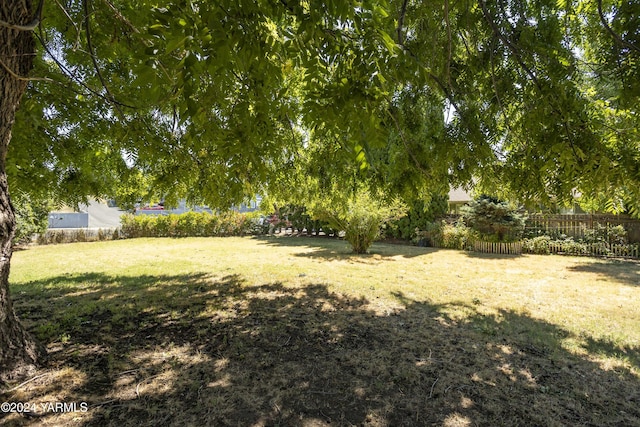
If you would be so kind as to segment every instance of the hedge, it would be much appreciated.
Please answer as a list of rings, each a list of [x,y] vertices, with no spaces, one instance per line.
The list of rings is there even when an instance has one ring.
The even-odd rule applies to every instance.
[[[156,215],[138,215],[126,214],[121,217],[122,233],[126,238],[149,237],[163,237],[238,236],[254,234],[261,234],[263,229],[260,223],[258,213],[243,214],[233,211],[216,214],[204,212],[187,212],[182,214]]]

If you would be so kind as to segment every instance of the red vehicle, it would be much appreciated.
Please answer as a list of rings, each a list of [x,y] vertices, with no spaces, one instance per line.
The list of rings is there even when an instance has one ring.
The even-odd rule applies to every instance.
[[[136,206],[134,209],[134,213],[138,211],[164,211],[164,207],[163,204],[153,204],[155,205]]]

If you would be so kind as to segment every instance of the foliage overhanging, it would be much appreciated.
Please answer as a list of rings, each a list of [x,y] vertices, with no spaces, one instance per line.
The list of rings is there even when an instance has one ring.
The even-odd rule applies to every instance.
[[[11,187],[33,194],[53,191],[60,200],[76,202],[87,196],[116,196],[127,202],[139,198],[167,198],[168,204],[181,198],[222,207],[259,193],[290,199],[313,192],[327,198],[346,192],[361,180],[407,198],[439,193],[450,184],[479,186],[482,190],[498,190],[524,203],[555,203],[569,200],[577,189],[586,199],[607,196],[606,208],[637,211],[640,196],[639,104],[640,90],[640,38],[638,5],[632,2],[568,0],[417,2],[402,0],[283,0],[278,2],[177,0],[167,1],[86,0],[44,3],[41,22],[34,32],[39,41],[33,77],[14,126],[8,169]]]

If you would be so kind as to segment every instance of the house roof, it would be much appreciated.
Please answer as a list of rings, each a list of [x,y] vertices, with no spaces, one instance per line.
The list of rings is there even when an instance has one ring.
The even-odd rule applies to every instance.
[[[462,188],[451,188],[448,195],[449,197],[449,201],[452,202],[468,202],[474,199],[473,198],[470,194],[470,193]]]

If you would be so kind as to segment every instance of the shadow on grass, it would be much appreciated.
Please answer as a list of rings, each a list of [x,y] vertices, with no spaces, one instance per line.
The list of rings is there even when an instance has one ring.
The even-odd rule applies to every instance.
[[[520,259],[527,255],[521,254],[498,254],[481,252],[469,250],[464,250],[464,254],[470,258],[487,259],[512,260]]]
[[[640,262],[629,260],[598,260],[597,262],[581,264],[576,265],[569,268],[569,271],[593,273],[597,275],[602,276],[606,279],[613,279],[621,283],[632,286],[640,286]]]
[[[347,241],[340,239],[323,237],[307,236],[271,236],[267,237],[254,237],[255,240],[267,245],[292,247],[307,248],[312,249],[309,251],[296,253],[295,256],[309,258],[317,258],[330,261],[339,260],[358,262],[367,262],[367,260],[384,259],[388,259],[399,256],[406,258],[411,258],[433,253],[439,250],[435,248],[428,248],[409,245],[404,245],[379,242],[375,242],[366,254],[355,254]]]
[[[566,425],[630,426],[640,424],[640,378],[626,366],[608,370],[588,357],[576,357],[565,350],[562,343],[570,334],[560,327],[510,311],[484,316],[476,307],[459,304],[439,305],[395,295],[403,307],[390,316],[380,316],[370,309],[369,301],[332,293],[323,285],[311,283],[296,288],[273,282],[251,287],[240,276],[212,277],[205,274],[166,276],[115,276],[89,274],[67,276],[15,286],[14,296],[20,317],[49,346],[50,362],[41,372],[47,375],[16,392],[1,394],[1,401],[33,401],[63,397],[66,402],[88,402],[87,413],[64,414],[46,413],[35,419],[6,416],[7,425],[137,426],[142,425],[290,426],[359,425],[369,426]],[[586,345],[587,352],[613,354],[617,351],[612,343],[600,342]],[[632,366],[638,367],[638,348],[627,348]]]

